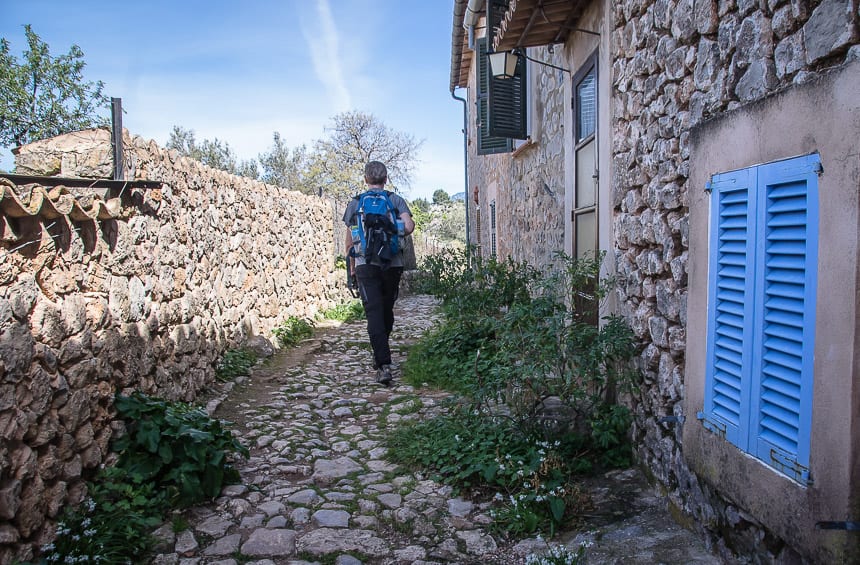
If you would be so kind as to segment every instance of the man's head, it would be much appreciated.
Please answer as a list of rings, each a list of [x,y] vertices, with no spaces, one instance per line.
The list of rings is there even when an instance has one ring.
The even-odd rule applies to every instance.
[[[365,171],[365,182],[369,185],[377,185],[384,186],[388,179],[387,169],[385,165],[378,161],[370,161],[365,166],[364,173]]]

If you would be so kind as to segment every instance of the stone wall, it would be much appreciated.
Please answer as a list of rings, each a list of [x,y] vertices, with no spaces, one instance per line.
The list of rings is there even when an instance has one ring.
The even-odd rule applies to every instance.
[[[469,113],[472,121],[469,125],[469,167],[470,203],[474,204],[474,191],[477,186],[481,219],[480,226],[480,238],[476,237],[476,206],[470,205],[470,224],[473,233],[472,242],[477,243],[480,239],[482,256],[489,257],[491,253],[491,235],[490,202],[496,202],[497,256],[535,265],[548,265],[552,263],[554,252],[564,249],[564,186],[561,181],[564,177],[564,145],[563,141],[564,99],[563,77],[556,71],[536,65],[529,65],[530,79],[535,92],[541,92],[542,96],[532,98],[529,103],[530,121],[529,127],[530,141],[511,154],[507,153],[485,156],[477,156],[477,126],[475,122],[477,112]],[[537,59],[553,62],[560,59],[543,48],[535,49]],[[469,84],[470,108],[475,108],[475,71],[473,67]]]
[[[3,186],[0,267],[0,563],[7,564],[15,557],[28,559],[31,547],[45,541],[62,506],[79,502],[84,495],[84,480],[105,462],[112,433],[112,401],[115,393],[137,390],[171,399],[192,400],[214,380],[214,364],[226,349],[240,345],[251,335],[271,336],[272,329],[291,315],[309,317],[347,298],[340,271],[334,271],[334,223],[331,202],[225,173],[160,148],[153,142],[125,135],[125,178],[161,181],[160,188],[127,187],[110,190],[44,187],[6,182]],[[16,155],[17,174],[110,178],[112,170],[110,136],[104,129],[71,134],[22,147]]]
[[[696,518],[712,534],[715,545],[728,557],[733,551],[758,562],[789,558],[788,540],[773,539],[751,517],[721,498],[689,471],[682,457],[681,428],[659,418],[682,413],[687,289],[689,131],[692,126],[792,85],[812,79],[819,71],[858,57],[858,4],[849,0],[806,1],[802,0],[647,0],[613,3],[613,174],[617,270],[623,284],[619,292],[619,306],[645,347],[639,360],[646,380],[638,412],[651,416],[638,419],[637,437],[640,457],[667,491],[671,504]]]

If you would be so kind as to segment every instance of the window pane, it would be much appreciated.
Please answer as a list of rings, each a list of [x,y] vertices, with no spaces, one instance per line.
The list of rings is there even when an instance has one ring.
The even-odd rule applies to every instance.
[[[596,214],[593,210],[589,212],[577,215],[575,228],[576,236],[576,258],[594,257],[594,253],[597,248],[597,237]]]
[[[595,142],[593,140],[577,150],[576,155],[576,175],[575,208],[581,208],[595,205],[595,181],[594,177],[595,169]]]
[[[576,87],[577,129],[577,143],[594,133],[596,121],[596,89],[595,72],[593,68],[583,78]]]

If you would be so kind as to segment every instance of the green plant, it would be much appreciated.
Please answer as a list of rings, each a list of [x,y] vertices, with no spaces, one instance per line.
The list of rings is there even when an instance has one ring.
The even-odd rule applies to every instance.
[[[136,561],[146,554],[152,546],[152,538],[147,534],[153,525],[152,519],[115,508],[108,508],[101,505],[92,498],[87,498],[78,508],[65,510],[57,524],[55,540],[42,547],[41,563],[97,563],[109,565],[124,565]]]
[[[339,304],[327,310],[323,314],[323,318],[346,322],[350,322],[358,320],[365,319],[365,315],[364,308],[360,300],[353,300],[346,303]]]
[[[468,395],[475,384],[474,377],[477,369],[483,372],[489,369],[495,352],[494,321],[488,318],[480,318],[468,323],[461,323],[445,321],[412,346],[402,367],[404,381],[415,386],[419,386],[425,383]]]
[[[180,533],[190,528],[191,525],[187,518],[181,514],[174,514],[171,519],[171,528],[174,533]]]
[[[553,426],[562,432],[565,425],[583,428],[599,413],[616,404],[619,395],[635,391],[637,373],[632,370],[631,361],[636,349],[633,333],[621,318],[609,316],[598,325],[596,315],[599,300],[611,290],[612,280],[599,278],[601,257],[577,259],[559,253],[553,267],[548,273],[538,274],[526,264],[476,260],[468,267],[461,254],[449,253],[427,259],[428,273],[423,285],[442,298],[443,323],[412,347],[404,367],[404,379],[413,385],[432,384],[465,394],[474,404],[491,406],[499,402],[507,403],[524,432],[544,427],[547,433],[552,432],[542,411],[545,400],[554,398],[570,410],[569,421]]]
[[[314,327],[312,322],[295,316],[290,316],[278,327],[273,330],[273,334],[278,340],[282,347],[290,347],[296,345],[302,340],[312,336]]]
[[[514,534],[528,533],[541,529],[552,530],[579,511],[584,504],[573,481],[574,476],[590,469],[590,463],[581,456],[585,440],[572,435],[552,443],[522,435],[511,420],[461,408],[429,420],[401,426],[388,437],[389,455],[398,462],[432,472],[435,478],[458,489],[489,489],[495,492],[500,507],[496,512],[497,527]]]
[[[216,366],[216,378],[220,381],[226,381],[234,379],[239,376],[247,376],[251,368],[257,363],[257,356],[253,351],[245,349],[235,349],[226,351]]]
[[[495,523],[498,528],[514,535],[555,529],[581,512],[589,503],[575,485],[575,476],[599,468],[630,464],[629,432],[630,410],[617,403],[618,396],[635,391],[636,375],[630,364],[636,348],[632,331],[620,318],[609,317],[598,323],[598,305],[612,287],[612,280],[599,278],[602,257],[576,259],[560,254],[550,272],[540,274],[526,264],[482,259],[451,251],[426,259],[421,290],[441,297],[443,323],[413,346],[403,367],[405,380],[413,385],[434,384],[464,395],[460,409],[432,420],[399,427],[389,439],[390,453],[403,463],[431,470],[440,480],[459,488],[489,488],[496,493]]]
[[[217,496],[225,482],[237,480],[238,474],[229,461],[229,454],[239,454],[247,457],[249,453],[218,420],[210,418],[203,409],[179,402],[168,402],[135,392],[130,396],[118,396],[115,404],[119,414],[126,422],[127,432],[115,442],[114,447],[120,454],[117,466],[125,470],[132,481],[139,484],[150,483],[160,490],[164,490],[171,505],[186,506],[204,499]]]

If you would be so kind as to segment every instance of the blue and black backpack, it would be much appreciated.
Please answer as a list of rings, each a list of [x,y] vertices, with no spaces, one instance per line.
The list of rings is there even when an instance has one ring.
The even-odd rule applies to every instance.
[[[358,243],[358,252],[369,263],[374,262],[386,268],[400,250],[400,240],[397,223],[399,219],[398,211],[390,200],[390,192],[381,190],[371,190],[358,195],[357,225],[352,227],[352,235],[354,244]],[[355,244],[351,253],[356,255]]]

